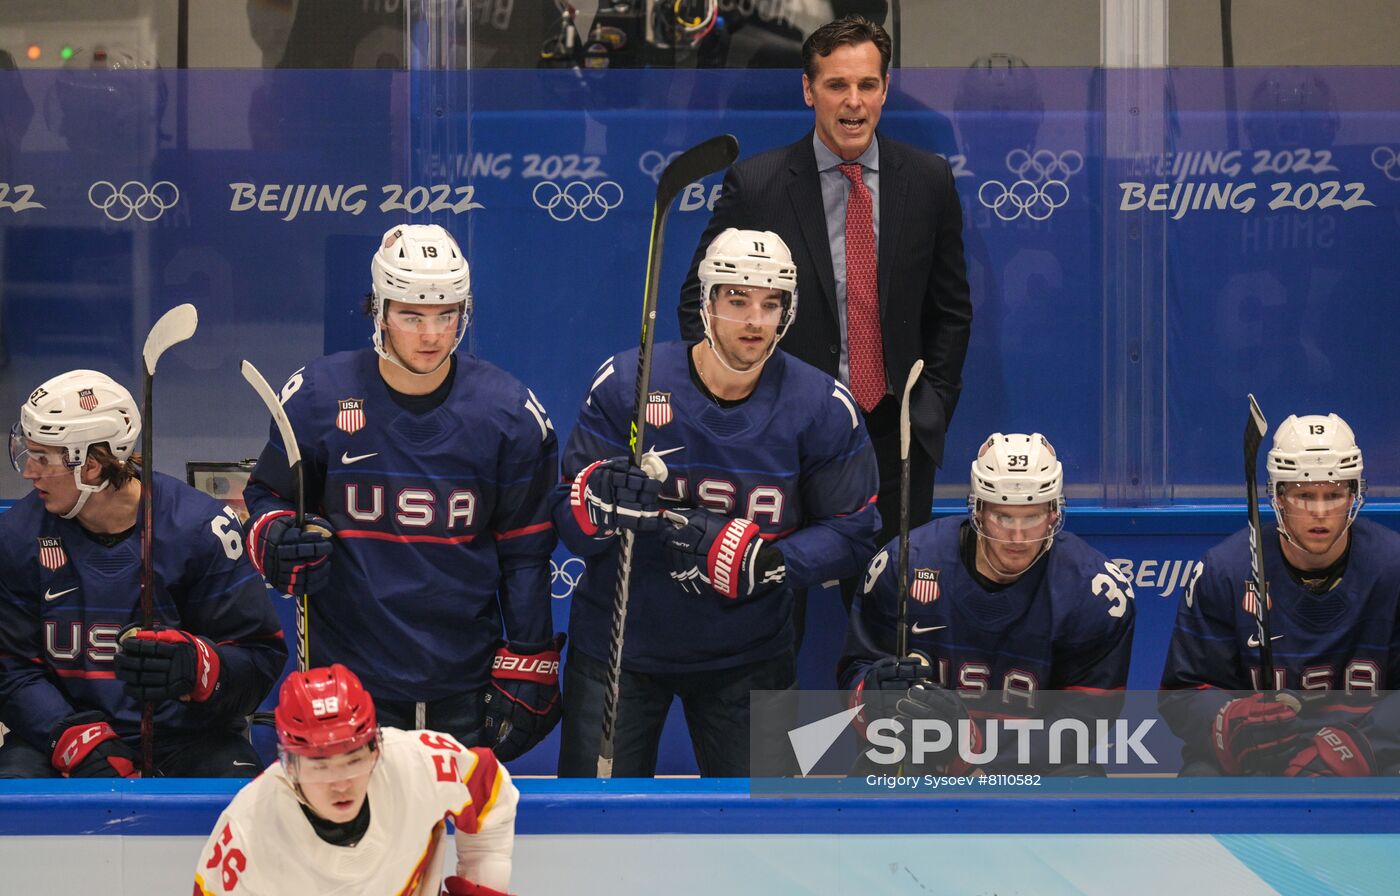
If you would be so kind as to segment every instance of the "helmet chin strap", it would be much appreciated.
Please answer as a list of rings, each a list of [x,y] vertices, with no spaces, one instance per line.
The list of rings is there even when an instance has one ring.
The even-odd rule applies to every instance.
[[[82,510],[90,497],[94,494],[108,488],[109,484],[105,481],[95,485],[90,485],[83,482],[81,478],[82,465],[74,469],[73,475],[76,487],[79,491],[79,497],[73,508],[68,512],[60,515],[64,519],[74,519]]]

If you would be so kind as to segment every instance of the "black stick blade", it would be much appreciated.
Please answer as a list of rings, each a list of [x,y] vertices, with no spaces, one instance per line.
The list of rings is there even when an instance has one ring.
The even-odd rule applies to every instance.
[[[1253,394],[1247,394],[1249,409],[1249,418],[1247,422],[1245,433],[1246,446],[1253,444],[1256,448],[1262,442],[1267,431],[1267,422]]]
[[[657,194],[657,204],[664,208],[689,184],[725,168],[732,164],[738,157],[739,147],[737,139],[728,133],[711,138],[690,148],[674,159],[663,171],[658,181]]]

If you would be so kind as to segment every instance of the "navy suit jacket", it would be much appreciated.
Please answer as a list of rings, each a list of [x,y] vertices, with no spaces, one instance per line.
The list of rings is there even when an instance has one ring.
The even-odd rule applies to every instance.
[[[899,394],[915,359],[923,358],[926,367],[911,396],[911,429],[936,464],[942,464],[944,436],[961,390],[961,373],[968,345],[972,313],[962,242],[962,213],[949,163],[943,158],[880,134],[878,283],[886,376],[891,392]],[[779,347],[834,376],[838,376],[841,335],[832,261],[811,131],[795,143],[737,162],[728,171],[710,221],[697,247],[681,296],[679,314],[682,336],[693,341],[703,337],[697,269],[710,242],[727,227],[775,231],[791,249],[798,274],[799,313]]]

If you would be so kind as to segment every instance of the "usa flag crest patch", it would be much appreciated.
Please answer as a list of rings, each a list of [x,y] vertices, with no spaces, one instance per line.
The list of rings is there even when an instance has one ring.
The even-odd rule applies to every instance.
[[[655,391],[648,393],[645,415],[647,425],[654,427],[662,427],[671,422],[673,418],[671,402],[672,393]]]
[[[1258,605],[1257,590],[1254,582],[1246,581],[1243,600],[1243,607],[1246,613],[1253,617],[1258,617]],[[1267,605],[1268,609],[1272,610],[1272,602],[1271,597],[1267,599]]]
[[[52,571],[63,567],[67,562],[67,557],[60,537],[38,537],[40,566]]]
[[[347,433],[353,434],[363,428],[365,422],[364,407],[365,399],[350,398],[338,401],[338,411],[336,419],[337,428]]]
[[[91,411],[97,407],[98,401],[93,389],[80,389],[78,392],[78,404],[84,410]]]
[[[939,569],[918,568],[914,570],[912,579],[909,584],[909,593],[912,598],[921,603],[930,603],[937,600],[940,595],[939,578]]]

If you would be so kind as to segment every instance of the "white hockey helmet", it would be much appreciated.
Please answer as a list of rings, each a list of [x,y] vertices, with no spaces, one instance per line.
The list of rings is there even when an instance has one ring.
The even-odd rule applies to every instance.
[[[104,374],[94,370],[78,369],[56,376],[37,387],[22,406],[19,420],[12,429],[10,444],[11,461],[16,470],[22,473],[28,454],[28,442],[64,449],[66,466],[71,470],[81,497],[65,518],[75,518],[91,494],[106,488],[107,484],[90,485],[82,482],[81,471],[92,445],[104,443],[117,459],[124,462],[130,459],[140,433],[142,424],[139,410],[129,391]]]
[[[716,287],[723,285],[740,285],[762,287],[780,290],[783,294],[783,307],[775,340],[764,360],[772,354],[794,320],[797,312],[797,273],[789,247],[775,232],[728,228],[710,243],[697,269],[701,290],[701,316],[707,337],[713,345],[711,326],[711,311]],[[722,364],[729,368],[724,358],[716,353]]]
[[[1267,456],[1268,487],[1272,505],[1286,537],[1291,538],[1283,525],[1279,497],[1281,487],[1286,483],[1329,482],[1354,482],[1354,495],[1348,515],[1348,525],[1354,520],[1364,502],[1365,488],[1362,455],[1350,426],[1336,413],[1324,415],[1288,416],[1275,430],[1273,444]]]
[[[460,345],[473,311],[469,267],[455,239],[442,226],[404,224],[390,228],[384,235],[372,259],[372,314],[375,320],[373,343],[379,356],[399,364],[383,344],[382,328],[389,301],[412,305],[431,305],[459,303],[463,306],[453,351]]]
[[[971,467],[971,487],[970,500],[1002,505],[1027,505],[1063,500],[1063,468],[1048,440],[1041,433],[1021,434],[993,433],[982,445]]]

